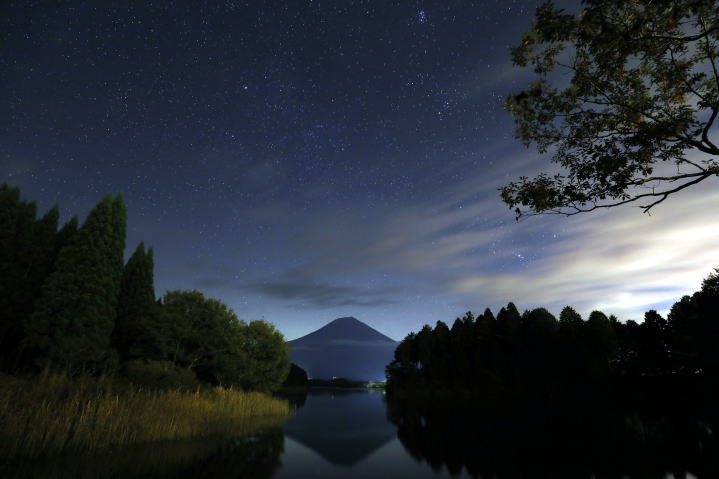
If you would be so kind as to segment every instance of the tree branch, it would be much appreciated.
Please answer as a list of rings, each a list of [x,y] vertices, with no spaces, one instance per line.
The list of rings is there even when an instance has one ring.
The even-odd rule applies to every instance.
[[[634,38],[633,40],[637,41],[658,40],[666,40],[684,42],[691,42],[699,40],[706,37],[715,31],[719,30],[719,25],[715,25],[709,29],[697,34],[693,35],[684,36],[676,35],[677,36],[669,35],[648,35]]]
[[[704,128],[702,132],[702,138],[705,143],[711,147],[715,149],[717,148],[710,140],[708,137],[708,133],[716,118],[719,112],[719,108],[716,106],[714,106],[710,118]]]
[[[571,213],[563,212],[562,214],[569,216],[584,212],[593,211],[597,209],[614,207],[630,203],[647,198],[658,198],[658,199],[646,205],[638,206],[646,214],[651,208],[664,201],[670,195],[700,182],[712,176],[719,174],[719,172],[709,172],[698,175],[694,175],[696,178],[680,185],[673,189],[661,192],[644,193],[618,202],[607,204],[595,204],[590,208],[584,208],[572,206],[576,211]]]
[[[680,75],[683,82],[691,92],[703,101],[707,102],[704,96],[700,93],[689,83],[684,75]],[[673,49],[669,48],[671,62],[675,67],[675,68],[679,69],[675,59]]]
[[[585,203],[567,205],[571,210],[553,208],[541,212],[529,213],[522,213],[517,207],[517,220],[519,221],[521,217],[526,217],[537,216],[541,214],[555,214],[567,216],[573,216],[582,213],[619,206],[635,202],[643,199],[654,198],[652,202],[645,205],[640,205],[639,208],[643,210],[643,213],[647,213],[655,206],[661,203],[671,195],[703,181],[712,176],[719,176],[719,167],[702,173],[681,175],[674,177],[654,177],[653,179],[657,181],[667,181],[671,182],[686,178],[695,178],[692,180],[684,183],[672,189],[659,192],[644,193],[620,201],[609,203],[599,204],[594,200],[591,207],[584,207]],[[637,186],[643,183],[643,180],[630,183]]]

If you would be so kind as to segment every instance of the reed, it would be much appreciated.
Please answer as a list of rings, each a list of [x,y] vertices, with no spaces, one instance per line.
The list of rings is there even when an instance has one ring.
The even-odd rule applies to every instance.
[[[226,437],[247,433],[260,426],[279,423],[290,414],[291,408],[287,402],[262,393],[220,388],[199,389],[195,391],[169,390],[149,390],[115,383],[111,378],[71,378],[63,374],[47,372],[32,378],[0,376],[0,457],[39,457],[70,451],[94,452],[111,446],[156,441],[180,440],[202,437]]]

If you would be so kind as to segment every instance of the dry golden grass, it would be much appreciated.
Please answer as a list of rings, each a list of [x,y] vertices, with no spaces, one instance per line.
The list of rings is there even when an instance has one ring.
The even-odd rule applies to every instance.
[[[249,432],[261,424],[279,423],[291,413],[289,403],[261,393],[219,388],[200,390],[193,392],[172,390],[168,391],[154,391],[116,385],[109,378],[90,378],[70,379],[62,374],[46,373],[33,378],[0,377],[0,456],[11,457],[17,456],[34,457],[50,455],[66,451],[99,451],[109,446],[215,436],[232,436]]]

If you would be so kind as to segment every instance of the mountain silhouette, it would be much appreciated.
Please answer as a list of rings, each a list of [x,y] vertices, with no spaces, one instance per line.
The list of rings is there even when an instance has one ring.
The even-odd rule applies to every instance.
[[[394,351],[398,343],[353,317],[342,317],[307,335],[288,342],[291,348],[290,359],[306,371],[310,378],[317,379],[345,378],[354,380],[383,381],[385,377],[385,366],[392,360]]]

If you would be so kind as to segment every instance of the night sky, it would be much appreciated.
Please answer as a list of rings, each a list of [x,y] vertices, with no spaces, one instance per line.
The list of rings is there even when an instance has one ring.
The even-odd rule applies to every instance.
[[[512,118],[502,107],[505,96],[521,90],[533,75],[511,65],[509,49],[531,22],[537,1],[452,1],[124,2],[44,2],[4,0],[0,5],[0,181],[21,186],[24,198],[37,201],[41,213],[57,202],[65,219],[76,213],[82,218],[108,192],[123,192],[128,208],[127,257],[141,240],[155,248],[157,295],[171,289],[197,289],[230,305],[243,320],[263,318],[276,324],[289,340],[301,336],[340,316],[354,316],[396,339],[436,320],[450,321],[467,310],[495,309],[511,300],[521,309],[543,306],[556,314],[567,303],[585,314],[596,308],[629,319],[639,319],[649,307],[664,311],[683,294],[692,293],[719,262],[719,191],[715,181],[672,198],[645,215],[632,206],[572,217],[540,216],[516,223],[513,213],[500,201],[497,188],[516,177],[551,169],[546,160],[514,140]]]

